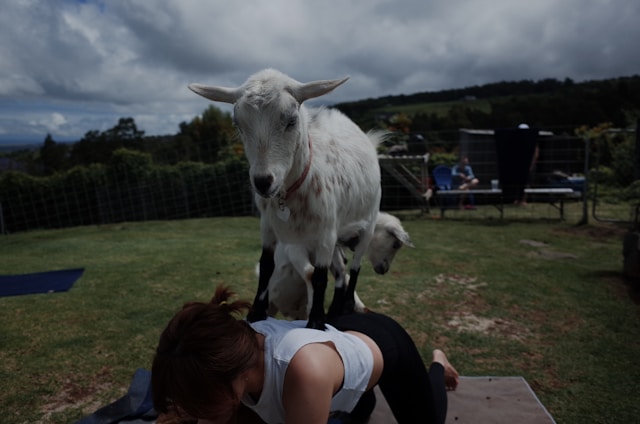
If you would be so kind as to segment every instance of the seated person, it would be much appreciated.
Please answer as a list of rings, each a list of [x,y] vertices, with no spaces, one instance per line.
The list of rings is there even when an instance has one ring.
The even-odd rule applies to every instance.
[[[479,181],[475,176],[471,167],[467,156],[463,156],[465,157],[461,157],[460,162],[452,167],[452,180],[454,189],[465,190],[474,188],[478,185]]]
[[[172,318],[161,335],[152,366],[152,391],[155,410],[199,423],[220,422],[234,422],[252,409],[258,422],[281,423],[326,424],[333,413],[350,413],[351,419],[366,420],[375,407],[374,385],[379,387],[399,424],[416,422],[445,423],[447,408],[447,389],[455,389],[458,383],[458,374],[441,350],[435,350],[428,370],[408,333],[396,321],[376,312],[356,313],[337,317],[328,324],[325,331],[305,328],[306,321],[289,321],[271,318],[251,323],[235,317],[250,307],[250,303],[242,300],[231,301],[232,292],[227,287],[219,286],[210,302],[189,302]]]
[[[467,156],[460,157],[460,162],[452,167],[452,185],[454,189],[463,190],[468,190],[473,189],[478,185],[479,181],[474,174],[472,168],[469,164],[469,160]],[[460,196],[459,207],[463,208],[465,196]],[[473,204],[467,206],[473,209]],[[470,199],[472,204],[474,202]]]

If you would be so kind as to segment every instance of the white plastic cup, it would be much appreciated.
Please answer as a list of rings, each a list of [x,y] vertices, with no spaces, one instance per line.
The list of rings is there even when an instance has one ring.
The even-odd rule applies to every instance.
[[[495,179],[492,179],[491,182],[491,189],[495,191],[497,191],[499,188],[499,180]]]

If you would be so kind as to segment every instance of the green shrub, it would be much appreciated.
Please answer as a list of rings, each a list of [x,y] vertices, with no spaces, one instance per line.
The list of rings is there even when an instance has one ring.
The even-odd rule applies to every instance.
[[[635,144],[633,139],[627,136],[622,142],[616,145],[613,149],[612,154],[613,182],[621,186],[626,187],[633,181],[635,174],[635,167],[640,165],[635,163]]]
[[[589,178],[591,183],[606,184],[611,185],[614,181],[614,172],[611,168],[604,166],[598,166],[600,167],[590,169]]]
[[[439,165],[443,165],[451,167],[455,165],[458,161],[458,155],[454,153],[440,153],[436,153],[430,154],[429,159],[429,167],[432,169]]]
[[[636,180],[623,190],[622,196],[624,200],[640,202],[640,180]]]

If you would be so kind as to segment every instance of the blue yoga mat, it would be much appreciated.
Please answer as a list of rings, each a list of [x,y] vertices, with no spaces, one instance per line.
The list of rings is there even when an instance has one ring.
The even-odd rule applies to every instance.
[[[69,290],[73,285],[83,274],[84,268],[41,272],[37,273],[14,275],[0,275],[0,297],[5,296],[12,296],[29,294],[44,293],[60,292]]]
[[[128,391],[124,396],[112,403],[99,409],[90,415],[76,422],[75,424],[106,424],[125,423],[130,424],[147,423],[150,421],[155,421],[157,414],[153,408],[151,388],[151,371],[142,368],[136,370]]]

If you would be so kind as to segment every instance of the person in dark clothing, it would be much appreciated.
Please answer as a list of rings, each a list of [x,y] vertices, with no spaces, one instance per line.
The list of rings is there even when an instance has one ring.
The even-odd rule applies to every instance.
[[[446,389],[455,389],[458,382],[457,372],[451,367],[442,351],[434,349],[432,362],[427,370],[413,341],[407,332],[394,320],[387,316],[371,311],[367,313],[343,315],[334,320],[332,324],[341,331],[356,331],[368,335],[380,348],[384,363],[383,373],[377,383],[398,422],[419,422],[416,418],[427,414],[429,419],[425,422],[444,423],[446,418],[447,404]],[[375,407],[375,395],[371,389],[363,394],[359,403],[351,413],[352,418],[366,420]]]

